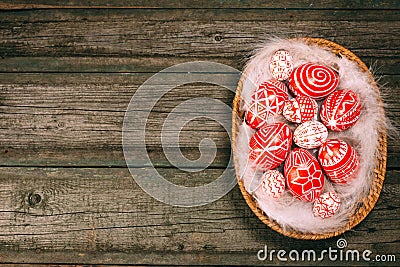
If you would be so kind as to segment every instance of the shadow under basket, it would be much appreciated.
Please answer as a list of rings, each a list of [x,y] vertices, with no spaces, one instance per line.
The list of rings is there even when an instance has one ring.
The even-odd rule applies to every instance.
[[[234,156],[235,169],[239,187],[244,198],[249,207],[260,220],[274,230],[279,233],[292,238],[308,240],[318,240],[325,239],[337,236],[351,229],[361,222],[369,213],[373,208],[379,197],[385,177],[386,170],[387,148],[387,135],[385,127],[380,127],[379,132],[378,145],[372,182],[370,188],[369,194],[365,197],[359,200],[352,213],[346,225],[342,227],[326,233],[309,233],[292,230],[287,230],[283,228],[274,220],[270,218],[258,207],[256,202],[252,195],[247,192],[242,181],[239,176],[238,163],[238,158],[236,155],[236,143],[240,124],[243,122],[244,113],[241,109],[243,104],[241,96],[245,75],[242,75],[237,88],[235,97],[233,101],[232,132],[232,145]],[[374,79],[367,66],[353,53],[349,50],[331,41],[319,38],[298,38],[308,44],[315,44],[335,54],[340,57],[345,57],[352,61],[356,62],[362,71],[370,77],[370,81],[374,88],[377,92],[378,100],[380,104],[382,119],[385,120],[382,100],[379,93],[379,89]]]

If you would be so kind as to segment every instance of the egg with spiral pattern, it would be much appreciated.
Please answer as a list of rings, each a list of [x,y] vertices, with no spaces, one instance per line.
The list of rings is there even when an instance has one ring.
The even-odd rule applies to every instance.
[[[329,67],[323,65],[312,63],[307,63],[301,65],[294,70],[290,76],[289,81],[289,87],[295,95],[305,95],[317,100],[321,100],[331,94],[338,87],[339,81],[339,76],[334,70]]]

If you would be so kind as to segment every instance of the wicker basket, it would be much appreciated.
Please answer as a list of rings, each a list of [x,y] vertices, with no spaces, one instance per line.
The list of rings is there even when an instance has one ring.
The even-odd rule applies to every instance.
[[[241,104],[241,95],[244,78],[243,74],[237,86],[236,96],[233,101],[232,144],[234,155],[235,168],[238,180],[238,184],[242,194],[249,207],[262,222],[274,230],[286,236],[298,239],[317,240],[329,238],[340,235],[346,231],[351,229],[361,222],[369,213],[373,208],[379,197],[384,181],[386,169],[387,147],[387,139],[386,130],[384,127],[379,131],[378,148],[379,152],[376,157],[376,162],[374,171],[374,175],[368,196],[360,200],[354,209],[353,215],[349,218],[349,222],[341,228],[331,232],[321,234],[305,233],[292,230],[285,230],[275,221],[269,218],[262,210],[258,208],[256,203],[252,196],[246,191],[243,183],[238,176],[238,157],[236,157],[236,139],[238,132],[238,128],[244,115],[240,110]],[[355,61],[361,69],[369,75],[371,83],[377,91],[381,105],[381,115],[383,120],[385,119],[382,101],[380,97],[378,87],[374,79],[367,66],[353,53],[347,49],[333,42],[319,38],[300,38],[308,44],[315,44],[333,52],[338,56],[344,56],[350,60]]]

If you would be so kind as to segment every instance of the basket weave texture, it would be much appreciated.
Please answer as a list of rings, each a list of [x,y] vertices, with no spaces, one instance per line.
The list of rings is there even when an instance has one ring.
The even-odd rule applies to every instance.
[[[247,192],[242,181],[238,175],[238,157],[236,157],[236,141],[239,127],[243,120],[243,111],[241,110],[242,102],[241,94],[245,75],[242,75],[237,88],[235,97],[233,101],[232,132],[232,146],[234,154],[234,160],[236,173],[239,187],[244,198],[249,207],[260,220],[274,230],[284,235],[292,238],[310,240],[316,240],[325,239],[337,236],[351,229],[361,222],[369,213],[373,208],[379,197],[385,177],[386,170],[387,148],[387,137],[386,128],[382,127],[379,131],[378,146],[376,157],[376,162],[372,182],[368,196],[359,200],[358,205],[355,205],[353,212],[347,224],[340,228],[327,233],[307,233],[284,229],[275,221],[270,218],[258,207],[256,202],[252,196]],[[385,117],[382,100],[379,93],[379,89],[371,73],[365,63],[353,53],[342,46],[331,41],[320,38],[298,38],[308,44],[315,44],[327,50],[331,51],[338,56],[344,57],[356,62],[362,71],[366,73],[370,78],[370,82],[378,93],[379,101],[381,109],[380,115],[384,121]]]

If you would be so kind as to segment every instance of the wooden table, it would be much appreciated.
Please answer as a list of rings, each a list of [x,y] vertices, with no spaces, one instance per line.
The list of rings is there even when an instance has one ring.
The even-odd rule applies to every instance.
[[[237,187],[221,199],[205,206],[188,208],[174,207],[160,202],[147,195],[134,181],[126,166],[122,149],[122,124],[129,101],[139,86],[156,72],[175,64],[197,60],[219,62],[241,70],[251,48],[269,36],[291,37],[300,36],[321,37],[335,41],[350,49],[372,68],[381,85],[388,116],[396,126],[400,121],[400,2],[396,0],[374,1],[307,0],[296,3],[289,1],[201,1],[131,1],[77,0],[63,1],[33,0],[2,0],[0,4],[0,56],[0,157],[0,263],[82,263],[92,264],[187,265],[202,264],[257,265],[280,263],[277,259],[260,261],[256,253],[267,245],[270,250],[322,250],[336,247],[337,238],[320,241],[304,241],[287,238],[273,231],[259,221],[246,205]],[[234,94],[221,86],[196,83],[177,87],[156,103],[147,125],[146,142],[149,155],[160,174],[177,184],[192,186],[205,184],[217,178],[226,167],[230,153],[230,142],[224,129],[216,122],[203,118],[195,119],[186,125],[180,135],[183,154],[192,159],[199,157],[198,143],[205,137],[212,138],[218,147],[217,156],[209,168],[198,173],[186,172],[173,167],[162,152],[160,133],[163,122],[174,107],[187,100],[197,97],[212,97],[230,105]],[[398,265],[400,253],[400,182],[400,147],[397,137],[389,140],[387,174],[381,196],[373,211],[360,225],[340,236],[347,240],[347,249],[370,250],[376,255],[396,255]],[[313,264],[313,262],[299,261],[291,264]],[[339,264],[325,259],[324,264]],[[149,166],[135,166],[139,171]],[[379,264],[361,261],[357,264]]]

